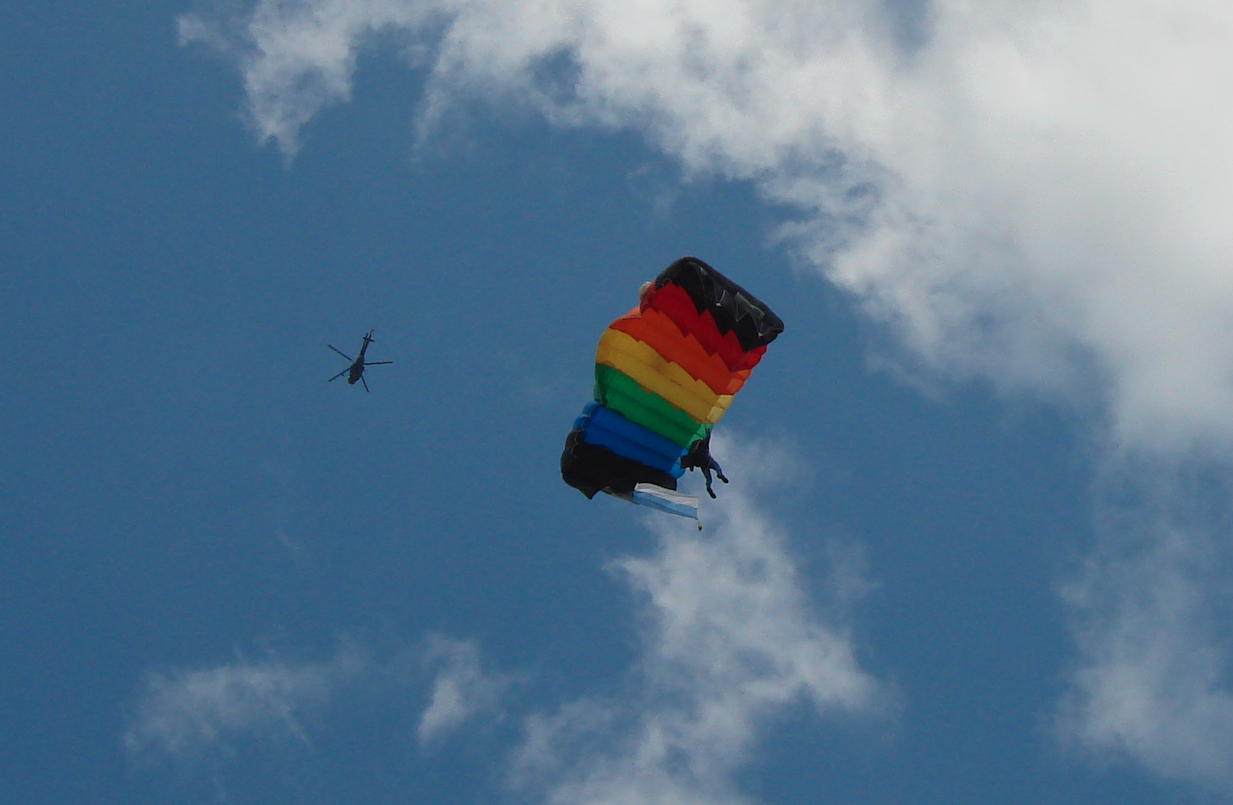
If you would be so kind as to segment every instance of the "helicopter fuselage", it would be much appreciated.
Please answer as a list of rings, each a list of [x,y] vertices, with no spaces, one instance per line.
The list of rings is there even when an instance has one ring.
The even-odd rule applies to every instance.
[[[364,383],[365,391],[369,390],[367,384],[363,379],[364,370],[368,365],[385,364],[393,363],[389,361],[378,361],[373,364],[366,363],[366,352],[369,345],[373,340],[371,329],[368,334],[364,335],[359,356],[353,360],[332,345],[327,346],[351,362],[350,366],[330,379],[331,381],[346,374],[348,384],[353,385],[359,382]]]

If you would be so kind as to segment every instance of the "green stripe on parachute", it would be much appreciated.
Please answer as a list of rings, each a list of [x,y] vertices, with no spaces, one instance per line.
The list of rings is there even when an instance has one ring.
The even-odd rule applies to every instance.
[[[689,414],[665,401],[662,397],[644,389],[633,379],[613,368],[602,364],[597,364],[595,372],[596,378],[594,397],[598,402],[629,420],[645,427],[669,439],[683,448],[688,448],[693,442],[706,436],[707,427],[693,419]]]

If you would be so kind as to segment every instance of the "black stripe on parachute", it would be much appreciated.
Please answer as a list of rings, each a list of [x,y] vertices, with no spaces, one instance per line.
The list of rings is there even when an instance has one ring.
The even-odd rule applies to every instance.
[[[709,310],[720,332],[734,331],[742,348],[747,351],[769,344],[784,330],[783,322],[770,308],[740,286],[698,258],[682,257],[663,270],[655,281],[656,289],[670,283],[678,285],[690,296],[698,313]]]

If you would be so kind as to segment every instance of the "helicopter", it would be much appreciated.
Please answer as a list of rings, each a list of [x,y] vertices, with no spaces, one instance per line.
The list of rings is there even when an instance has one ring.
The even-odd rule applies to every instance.
[[[367,366],[387,364],[392,364],[392,361],[365,362],[365,356],[368,345],[374,341],[372,335],[374,330],[370,330],[363,338],[361,349],[357,358],[353,360],[352,358],[331,345],[327,344],[328,347],[349,361],[351,361],[351,365],[327,381],[328,383],[346,374],[348,384],[354,385],[357,381],[362,383],[367,393],[371,391],[363,377],[364,370]]]

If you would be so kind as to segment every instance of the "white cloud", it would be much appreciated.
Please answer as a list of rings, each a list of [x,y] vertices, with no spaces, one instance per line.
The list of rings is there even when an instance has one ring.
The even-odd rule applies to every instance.
[[[358,55],[382,32],[411,48],[431,48],[433,73],[421,117],[433,121],[459,97],[511,98],[537,106],[559,123],[636,127],[689,168],[756,180],[767,198],[798,210],[800,246],[832,280],[853,292],[927,364],[962,376],[982,374],[1007,387],[1067,394],[1095,373],[1119,440],[1170,450],[1212,439],[1233,446],[1233,274],[1225,270],[1233,251],[1225,214],[1233,203],[1233,157],[1225,146],[1233,119],[1225,100],[1233,89],[1233,59],[1224,47],[1233,31],[1233,10],[1209,0],[1089,0],[1075,3],[944,0],[931,4],[931,37],[909,54],[897,47],[881,3],[718,0],[666,4],[623,0],[306,0],[294,4],[262,0],[237,30],[190,15],[180,20],[183,40],[227,45],[242,66],[251,116],[261,135],[294,153],[302,128],[323,106],[348,100]],[[567,82],[544,68],[563,56],[574,65]]]
[[[755,501],[760,486],[781,488],[797,473],[790,453],[772,444],[738,441],[720,434],[713,448],[731,467],[740,467],[741,483],[720,487],[720,500],[705,505],[706,529],[699,533],[691,522],[654,512],[644,520],[659,538],[652,554],[619,558],[611,568],[634,592],[640,650],[618,696],[561,702],[549,712],[524,717],[522,739],[511,755],[511,782],[518,792],[547,802],[619,805],[733,803],[746,801],[733,780],[761,739],[778,720],[798,718],[804,704],[826,718],[882,717],[894,706],[894,692],[861,667],[851,629],[852,607],[871,589],[858,553],[850,549],[833,550],[821,601],[812,600],[800,577],[782,529]],[[312,731],[300,723],[311,714],[318,720],[351,688],[385,692],[414,678],[402,653],[382,663],[355,650],[344,650],[328,662],[302,663],[240,661],[211,668],[149,675],[123,739],[133,757],[183,759],[256,737],[309,743]],[[432,634],[415,656],[433,678],[429,701],[415,729],[421,746],[428,746],[483,719],[504,719],[506,692],[520,677],[485,669],[476,643]]]
[[[148,674],[136,701],[122,741],[133,758],[189,759],[216,749],[230,750],[236,743],[255,738],[311,744],[312,730],[304,726],[305,719],[320,722],[331,709],[355,701],[354,694],[399,698],[401,690],[424,683],[422,676],[412,671],[415,664],[432,673],[431,691],[415,730],[422,746],[481,718],[501,719],[503,696],[516,677],[483,670],[476,644],[430,633],[419,652],[396,651],[381,661],[354,646],[346,646],[327,661],[293,663],[271,659],[256,663],[245,660],[199,669],[183,669]]]
[[[307,741],[307,734],[299,723],[303,714],[327,704],[339,686],[361,672],[364,661],[352,652],[344,652],[329,663],[290,664],[274,661],[253,664],[245,661],[204,669],[149,674],[123,741],[127,750],[135,756],[164,755],[173,757],[190,756],[200,751],[250,734]]]
[[[553,714],[530,717],[515,765],[521,784],[542,790],[548,802],[617,805],[655,803],[732,803],[745,801],[732,779],[770,723],[807,702],[819,713],[869,716],[883,711],[891,700],[887,690],[860,667],[847,621],[850,599],[866,589],[857,562],[836,563],[832,606],[820,610],[805,593],[779,527],[754,505],[745,485],[724,487],[719,501],[706,507],[707,529],[699,534],[689,523],[658,516],[649,521],[661,539],[654,556],[622,558],[613,565],[638,596],[642,650],[624,701],[583,700],[567,703]],[[774,459],[758,447],[722,440],[715,447],[750,479],[774,477]]]
[[[1226,465],[1233,459],[1233,173],[1233,48],[1233,6],[1223,0],[935,0],[929,5],[928,34],[902,50],[877,0],[692,0],[670,3],[628,0],[262,0],[234,28],[185,17],[182,36],[228,48],[243,71],[250,113],[261,135],[293,153],[304,125],[325,105],[347,100],[358,54],[379,30],[430,54],[431,77],[420,117],[428,128],[462,98],[530,103],[561,124],[634,128],[689,169],[754,181],[768,201],[787,207],[796,221],[784,230],[816,267],[898,335],[908,361],[947,377],[986,379],[1002,389],[1057,399],[1095,400],[1109,454],[1129,467],[1146,454],[1166,464],[1200,459]],[[1074,734],[1091,746],[1114,746],[1159,772],[1206,780],[1225,777],[1224,760],[1177,760],[1221,756],[1229,723],[1217,639],[1205,627],[1217,578],[1150,559],[1169,555],[1177,531],[1158,520],[1149,531],[1119,525],[1109,536],[1120,547],[1097,555],[1079,588],[1102,592],[1076,596],[1082,664],[1067,706]],[[635,564],[629,571],[653,600],[689,579]],[[804,657],[777,676],[806,690],[815,658]],[[1183,650],[1202,659],[1181,674],[1163,659]],[[1212,521],[1190,531],[1227,541],[1227,523]],[[706,630],[689,621],[691,638],[705,642]],[[683,540],[663,558],[696,550]]]
[[[425,666],[436,669],[430,701],[418,724],[417,733],[420,744],[425,745],[479,717],[499,717],[501,712],[501,697],[512,680],[506,675],[485,672],[481,666],[478,647],[472,642],[454,640],[438,635],[428,637],[428,646],[424,659]]]
[[[1229,548],[1226,530],[1213,532],[1212,522],[1229,522],[1228,484],[1203,473],[1166,474],[1133,473],[1105,479],[1102,509],[1107,534],[1116,535],[1088,560],[1086,571],[1068,585],[1063,594],[1072,606],[1081,653],[1058,724],[1063,741],[1094,754],[1133,759],[1160,775],[1222,786],[1233,784],[1233,696],[1229,692]]]
[[[1177,566],[1180,557],[1166,555],[1165,545],[1151,555],[1093,568],[1092,578],[1105,587],[1112,577],[1126,586],[1074,596],[1081,615],[1080,641],[1084,666],[1073,675],[1071,694],[1063,705],[1060,726],[1063,740],[1093,752],[1129,758],[1164,776],[1224,785],[1233,781],[1233,698],[1227,690],[1228,653],[1197,625],[1210,616],[1192,569]],[[1136,596],[1132,583],[1142,585]],[[1100,593],[1115,600],[1101,600]]]
[[[430,4],[410,2],[389,3],[378,0],[355,0],[320,4],[309,2],[262,2],[240,23],[231,19],[208,20],[196,15],[185,15],[178,20],[180,44],[204,43],[234,58],[242,70],[250,119],[262,141],[274,140],[289,157],[297,151],[299,131],[322,107],[349,100],[357,53],[367,41],[389,25],[409,30],[429,22],[435,10]]]

